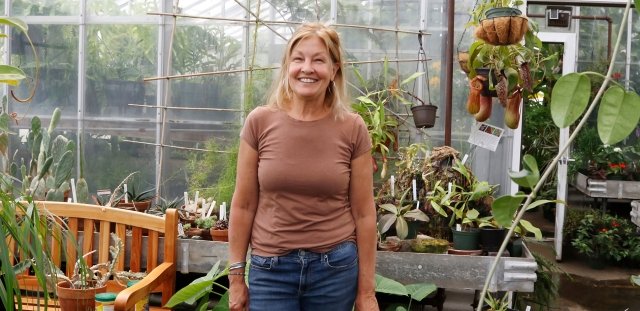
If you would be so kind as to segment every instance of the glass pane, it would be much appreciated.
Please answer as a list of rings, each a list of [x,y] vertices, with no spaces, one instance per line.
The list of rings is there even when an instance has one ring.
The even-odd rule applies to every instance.
[[[88,184],[90,196],[96,196],[96,190],[108,189],[112,191],[126,178],[131,174],[135,173],[127,183],[129,188],[133,185],[136,190],[146,190],[155,187],[155,146],[136,143],[131,141],[142,139],[151,140],[150,136],[155,136],[154,131],[141,131],[140,125],[132,124],[128,122],[116,123],[91,121],[86,129],[83,142],[84,146],[84,171],[86,180]]]
[[[29,33],[36,50],[39,61],[39,76],[36,84],[35,75],[35,63],[31,47],[26,37],[21,33],[12,31],[12,64],[21,67],[29,77],[14,90],[18,98],[26,99],[36,86],[35,95],[29,104],[18,103],[12,99],[10,103],[12,111],[18,112],[19,116],[24,114],[49,116],[55,107],[59,107],[75,118],[75,114],[77,110],[77,99],[78,27],[67,25],[36,25],[29,25]]]
[[[16,16],[66,16],[79,15],[80,0],[18,0],[16,1],[12,1],[12,14]]]
[[[159,12],[159,0],[129,0],[131,1],[123,0],[87,0],[87,9],[90,15],[107,16],[121,16],[142,15],[146,15],[150,12]]]
[[[139,121],[142,118],[155,121],[156,110],[149,107],[140,107],[135,105],[145,105],[155,106],[155,82],[143,83],[144,78],[156,76],[157,56],[157,26],[105,25],[90,25],[88,29],[86,99],[86,117],[98,116],[122,120],[135,118]]]

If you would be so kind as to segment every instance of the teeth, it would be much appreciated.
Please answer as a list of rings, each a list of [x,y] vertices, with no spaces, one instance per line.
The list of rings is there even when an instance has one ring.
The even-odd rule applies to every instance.
[[[298,80],[302,82],[309,83],[316,82],[316,80],[314,79],[306,78],[302,78]]]

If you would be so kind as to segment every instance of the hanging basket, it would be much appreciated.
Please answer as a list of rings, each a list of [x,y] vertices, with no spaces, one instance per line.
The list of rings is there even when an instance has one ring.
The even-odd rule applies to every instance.
[[[515,8],[510,8],[503,7],[499,8],[489,9],[485,15],[487,18],[480,21],[480,25],[476,27],[475,36],[479,39],[481,39],[490,44],[495,45],[506,45],[515,44],[521,41],[529,28],[527,18],[521,15],[521,11]]]
[[[420,105],[411,107],[414,123],[417,128],[431,128],[435,125],[436,113],[438,107],[434,105],[428,104],[430,105]]]

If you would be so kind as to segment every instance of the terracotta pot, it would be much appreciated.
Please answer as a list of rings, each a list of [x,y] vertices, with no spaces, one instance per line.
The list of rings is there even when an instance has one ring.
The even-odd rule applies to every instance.
[[[57,283],[57,295],[61,311],[95,311],[95,295],[98,293],[102,293],[106,292],[106,285],[98,288],[82,289],[74,289],[70,288],[70,283],[64,281]]]
[[[210,230],[210,234],[213,241],[219,241],[228,242],[228,229],[221,230],[219,229],[215,229],[211,228]]]
[[[143,212],[143,213],[149,208],[151,204],[151,200],[147,200],[147,201],[125,203],[124,201],[120,201],[116,206],[117,207],[127,209],[134,209],[139,212]]]

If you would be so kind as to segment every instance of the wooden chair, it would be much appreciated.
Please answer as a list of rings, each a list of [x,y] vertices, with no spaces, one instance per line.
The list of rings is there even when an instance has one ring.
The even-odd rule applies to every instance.
[[[114,310],[124,311],[133,310],[135,303],[149,296],[151,292],[161,291],[163,306],[175,292],[176,270],[176,251],[178,216],[176,209],[169,209],[163,217],[123,209],[75,203],[39,201],[35,203],[40,210],[44,209],[66,221],[71,233],[75,238],[76,243],[66,243],[66,250],[58,243],[51,243],[51,253],[54,263],[60,268],[64,258],[66,263],[66,274],[71,275],[75,266],[78,252],[76,247],[81,247],[81,254],[96,251],[87,261],[88,265],[110,261],[109,247],[112,241],[109,233],[113,232],[126,244],[124,252],[120,252],[115,271],[147,272],[146,277],[131,287],[124,288],[111,280],[107,285],[107,291],[118,292]],[[19,278],[20,287],[28,293],[35,292],[39,288],[35,277],[26,273]],[[43,299],[22,296],[24,310],[35,310]],[[61,236],[60,232],[53,231],[51,237]],[[55,311],[56,303],[54,299],[50,304]],[[125,233],[130,229],[131,235]]]

